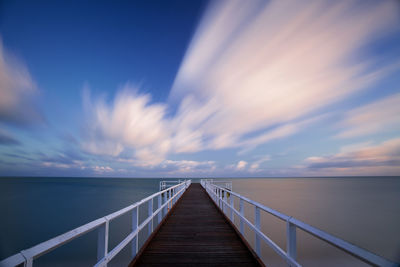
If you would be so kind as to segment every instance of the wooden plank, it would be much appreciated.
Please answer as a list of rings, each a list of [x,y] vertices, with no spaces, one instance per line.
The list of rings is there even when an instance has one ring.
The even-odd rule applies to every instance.
[[[260,264],[253,255],[252,253],[225,218],[214,205],[200,184],[192,184],[185,193],[177,204],[174,210],[148,243],[140,255],[132,261],[131,266],[260,266]]]

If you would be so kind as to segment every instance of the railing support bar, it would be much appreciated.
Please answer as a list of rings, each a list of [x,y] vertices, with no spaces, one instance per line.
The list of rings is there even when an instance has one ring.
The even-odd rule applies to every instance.
[[[233,224],[234,222],[234,211],[233,213],[234,205],[234,201],[233,196],[231,193],[229,197],[230,199],[230,207],[231,205],[230,212],[230,218],[232,222]]]
[[[290,222],[291,216],[286,222],[286,238],[287,238],[286,242],[287,252],[288,256],[292,258],[295,262],[296,260],[297,255],[296,240],[296,226]],[[289,264],[288,266],[290,267],[291,265]]]
[[[98,237],[97,256],[97,262],[106,257],[106,255],[108,252],[108,244],[109,226],[109,222],[107,219],[106,221],[103,225],[99,227],[98,232]],[[106,262],[104,266],[108,266]]]
[[[160,208],[162,204],[162,198],[161,194],[159,195],[158,196],[158,208]],[[158,214],[158,223],[159,225],[162,219],[162,210],[160,210],[160,212]]]
[[[239,206],[239,211],[241,216],[240,217],[240,232],[243,236],[244,234],[244,223],[243,219],[244,215],[244,203],[243,199],[240,199]]]
[[[260,211],[259,207],[255,206],[255,225],[256,229],[260,230],[261,231],[260,215]],[[261,256],[260,245],[260,236],[255,231],[255,250],[258,256]]]
[[[138,206],[132,210],[132,232],[136,231],[137,227],[138,229],[139,210],[139,206]],[[131,254],[133,259],[135,257],[138,251],[138,234],[133,238],[132,243]]]
[[[150,199],[148,203],[148,215],[150,218],[153,214],[153,199]],[[148,225],[148,236],[150,236],[153,230],[153,219],[151,219]]]
[[[169,193],[165,192],[162,194],[164,194],[163,197],[163,203],[164,205],[167,201],[167,194]],[[165,217],[167,213],[168,209],[168,205],[166,205],[163,210],[163,217]]]

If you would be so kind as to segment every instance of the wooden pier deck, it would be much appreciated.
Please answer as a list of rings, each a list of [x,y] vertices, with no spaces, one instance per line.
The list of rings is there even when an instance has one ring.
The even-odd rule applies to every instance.
[[[184,194],[171,213],[166,219],[159,229],[148,242],[139,253],[137,257],[131,262],[130,266],[263,266],[226,219],[223,214],[219,211],[200,184],[192,184]]]

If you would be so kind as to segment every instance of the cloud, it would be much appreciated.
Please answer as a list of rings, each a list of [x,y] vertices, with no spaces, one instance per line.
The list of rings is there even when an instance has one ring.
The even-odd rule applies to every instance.
[[[84,100],[88,116],[84,139],[81,144],[82,149],[88,153],[112,157],[136,166],[153,168],[165,164],[169,155],[230,148],[239,148],[245,151],[270,141],[294,135],[323,117],[318,116],[323,109],[349,97],[393,71],[389,64],[376,68],[377,59],[369,56],[364,48],[373,41],[398,28],[399,20],[395,1],[383,1],[368,3],[353,1],[308,1],[306,5],[301,1],[249,1],[244,5],[242,1],[211,1],[194,35],[175,80],[167,103],[154,103],[149,94],[141,94],[134,86],[127,84],[117,93],[112,103],[103,98],[93,100],[87,95]],[[241,163],[241,168],[245,169],[247,164]],[[170,113],[176,107],[176,113]]]
[[[18,145],[21,143],[18,140],[13,137],[7,132],[1,129],[0,130],[0,145]]]
[[[94,172],[99,173],[112,172],[114,171],[111,167],[107,166],[97,166],[97,165],[93,167]]]
[[[317,171],[325,169],[333,175],[341,174],[345,173],[350,174],[355,173],[359,175],[374,175],[379,174],[396,175],[400,175],[400,138],[395,138],[374,145],[370,142],[343,147],[339,153],[334,155],[319,157],[310,157],[306,159],[307,167],[308,169]]]
[[[217,1],[211,3],[195,33],[174,83],[170,98],[171,102],[182,101],[177,116],[177,127],[184,129],[187,137],[196,143],[193,151],[200,150],[202,145],[219,149],[236,146],[239,141],[244,146],[261,143],[275,138],[289,136],[300,130],[289,124],[351,95],[391,72],[392,68],[373,70],[374,59],[364,59],[362,52],[367,43],[397,28],[398,20],[395,1],[383,1],[368,5],[352,1],[308,1],[306,5],[301,1],[248,1],[245,6],[241,1]],[[252,140],[246,140],[246,135],[282,124],[281,128],[268,130],[261,136]]]
[[[45,121],[35,104],[35,99],[34,99],[38,92],[37,88],[33,81],[29,72],[26,66],[10,54],[5,51],[0,38],[0,122],[18,125],[26,125],[41,122]]]
[[[206,173],[211,172],[216,169],[215,162],[213,161],[200,161],[182,160],[176,161],[170,160],[166,160],[161,164],[161,168],[165,170],[168,170],[168,172],[189,173],[196,172],[194,173],[204,172]]]
[[[261,164],[270,160],[272,158],[268,155],[263,157],[262,157],[257,160],[251,164],[250,169],[250,171],[259,171],[259,168]]]
[[[348,138],[367,135],[369,134],[400,130],[400,94],[394,94],[361,107],[351,110],[345,114],[345,118],[340,124],[344,129],[336,136],[340,138]]]
[[[248,162],[242,160],[238,162],[236,166],[236,169],[239,170],[244,170],[248,164]]]
[[[166,106],[162,104],[150,104],[151,97],[147,94],[139,94],[131,85],[126,84],[116,96],[113,103],[109,104],[103,99],[92,101],[87,92],[84,98],[85,109],[89,112],[87,120],[88,124],[84,131],[87,135],[82,144],[83,150],[92,154],[100,155],[119,156],[125,149],[132,149],[134,158],[141,161],[145,164],[152,165],[161,163],[170,148],[170,131],[166,122],[164,119]]]

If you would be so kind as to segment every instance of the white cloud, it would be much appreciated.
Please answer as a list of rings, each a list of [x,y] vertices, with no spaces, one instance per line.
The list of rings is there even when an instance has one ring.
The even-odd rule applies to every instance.
[[[256,172],[254,171],[259,171],[260,165],[264,163],[265,162],[269,161],[271,158],[268,154],[267,156],[261,157],[257,160],[251,164],[250,169],[250,171]]]
[[[88,119],[88,129],[84,130],[89,134],[82,144],[82,148],[89,153],[101,155],[119,156],[126,149],[133,149],[135,158],[139,165],[152,165],[161,163],[164,159],[165,154],[169,151],[171,143],[170,137],[171,133],[165,120],[165,105],[150,103],[150,96],[146,94],[142,95],[136,93],[136,89],[127,83],[116,96],[113,103],[109,104],[103,99],[99,99],[93,103],[87,93],[84,100],[87,109],[90,113]]]
[[[346,113],[345,118],[339,125],[344,128],[337,136],[341,138],[347,138],[360,136],[377,133],[392,131],[400,131],[400,94],[394,94],[396,95],[391,95],[383,99],[378,100],[372,103],[352,110]]]
[[[112,172],[114,171],[111,167],[107,166],[95,166],[91,169],[94,169],[92,170],[98,173]]]
[[[248,164],[248,162],[242,160],[238,162],[236,166],[236,169],[239,170],[244,170]]]
[[[400,175],[400,138],[395,138],[376,144],[372,144],[372,142],[361,143],[350,146],[343,147],[339,153],[333,155],[318,157],[310,157],[306,159],[307,167],[308,169],[318,173],[319,172],[330,173],[331,176],[338,175],[351,175],[355,174],[360,175]]]
[[[105,100],[85,101],[91,114],[87,131],[88,136],[81,146],[89,153],[119,157],[123,154],[132,153],[128,161],[135,165],[152,167],[163,163],[170,154],[185,153],[230,148],[252,149],[261,144],[298,133],[321,117],[315,116],[321,109],[346,98],[389,73],[393,68],[385,66],[378,71],[374,70],[375,59],[366,58],[363,49],[368,43],[397,27],[399,20],[395,1],[383,1],[365,4],[351,1],[310,1],[305,4],[301,1],[246,1],[212,1],[194,35],[174,83],[168,103],[164,104],[152,103],[150,95],[137,93],[136,89],[127,85],[117,95],[113,103],[109,104]],[[167,114],[168,105],[178,105],[177,114]],[[246,168],[247,162],[242,161],[235,167]],[[253,162],[254,169],[260,165]]]
[[[0,122],[19,124],[27,124],[35,122],[42,122],[43,118],[34,104],[34,98],[38,91],[26,66],[16,58],[4,50],[1,39],[0,37]]]
[[[200,140],[210,140],[206,147],[223,148],[237,146],[238,140],[245,146],[295,134],[299,129],[289,123],[326,106],[345,98],[389,73],[391,68],[371,72],[372,59],[362,60],[361,49],[366,43],[397,27],[398,19],[394,1],[385,1],[367,5],[357,6],[358,2],[348,1],[329,2],[325,1],[309,1],[306,5],[301,1],[271,1],[267,4],[263,1],[248,1],[245,6],[241,1],[218,1],[211,3],[200,24],[193,38],[177,76],[170,97],[171,101],[183,100],[178,113],[179,127],[184,129],[187,136],[193,131],[197,145],[196,150],[201,146]],[[245,140],[246,134],[272,127],[278,124],[283,126],[252,140]]]
[[[169,168],[171,172],[177,173],[175,172],[182,173],[190,173],[195,172],[197,173],[204,172],[206,173],[211,172],[216,169],[215,162],[213,161],[202,161],[180,160],[176,161],[170,160],[165,160],[161,165],[161,167],[168,170]]]

